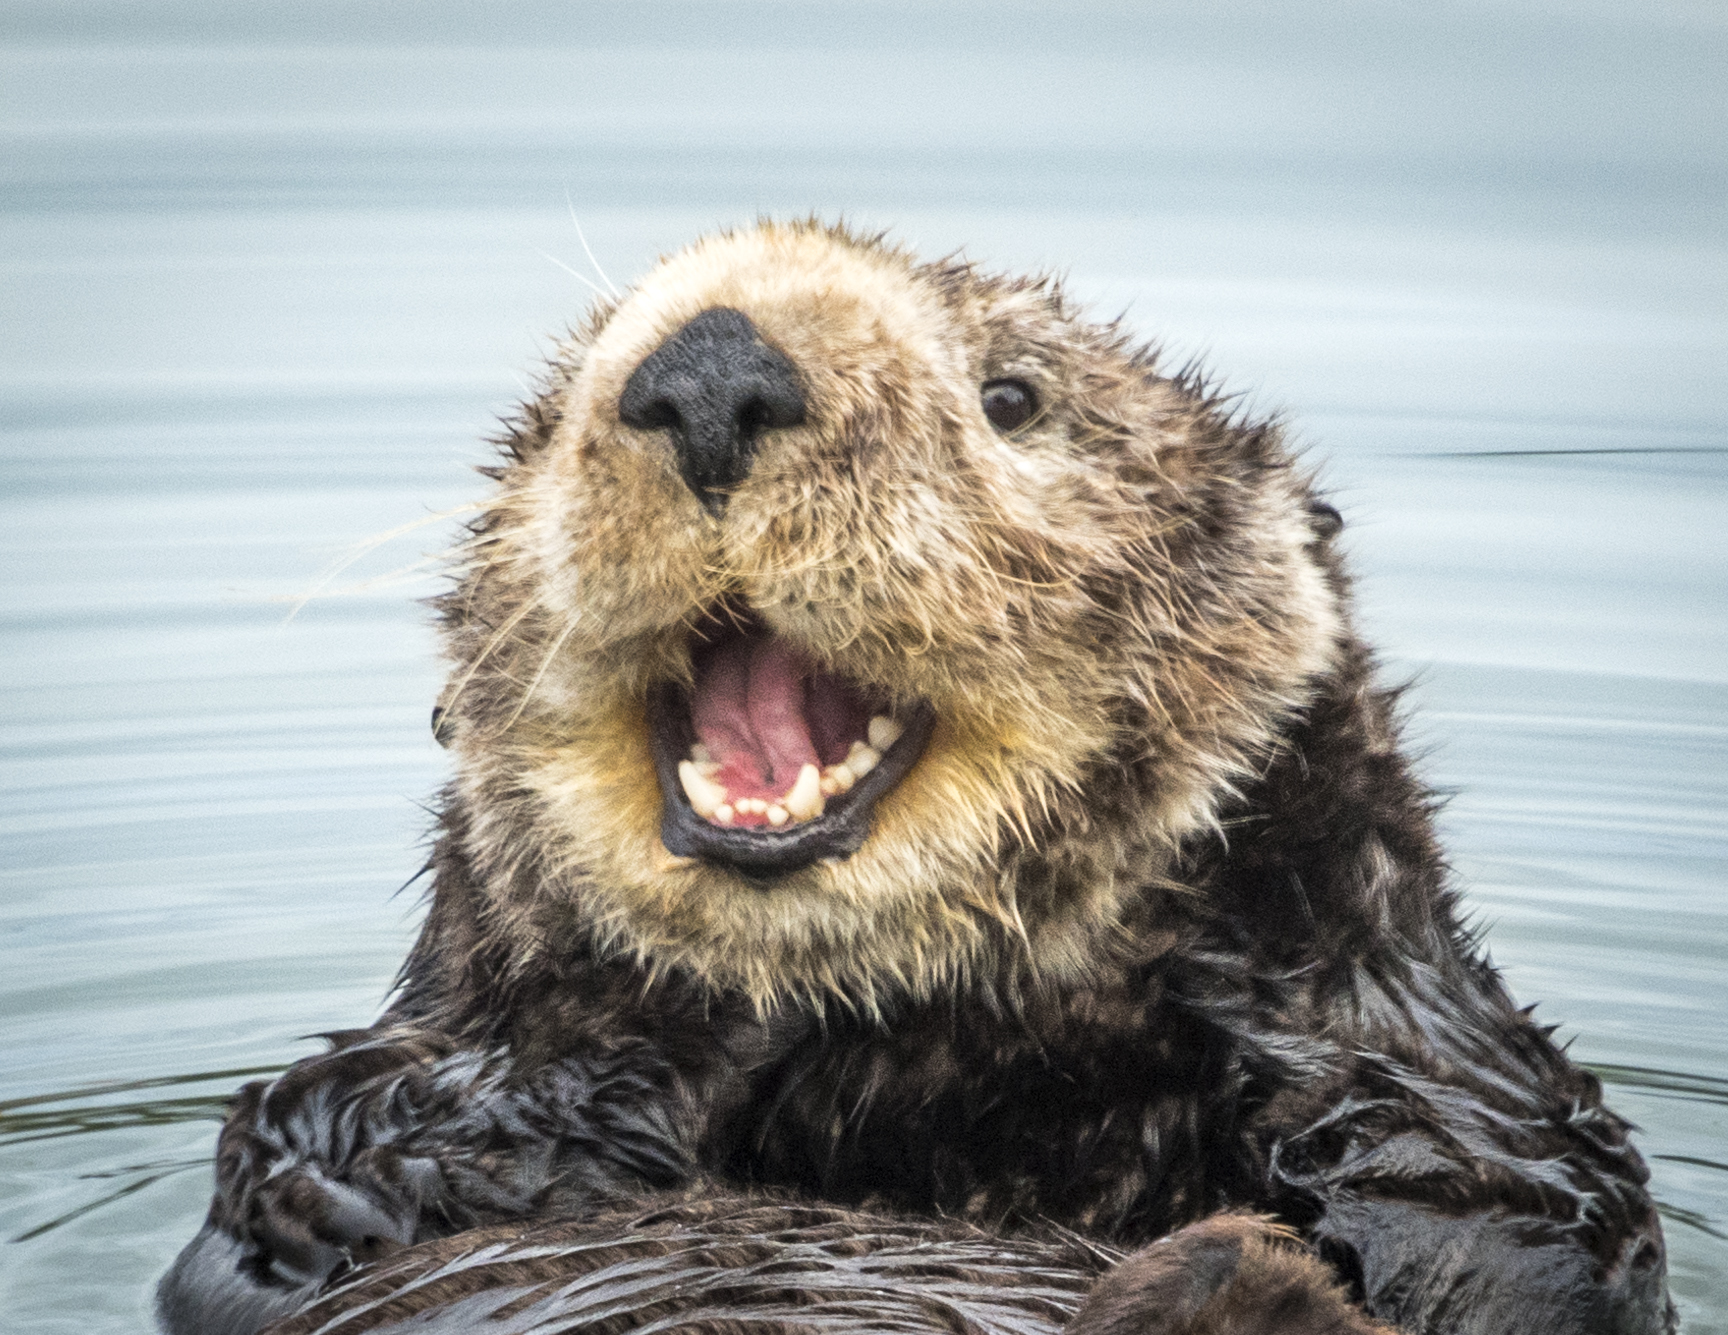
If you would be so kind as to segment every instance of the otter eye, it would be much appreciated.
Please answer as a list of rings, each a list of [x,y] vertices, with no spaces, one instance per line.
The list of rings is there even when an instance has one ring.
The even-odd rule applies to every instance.
[[[1034,415],[1037,405],[1033,390],[1022,381],[1013,379],[987,381],[982,388],[982,404],[985,415],[999,432],[1008,433],[1025,424]]]

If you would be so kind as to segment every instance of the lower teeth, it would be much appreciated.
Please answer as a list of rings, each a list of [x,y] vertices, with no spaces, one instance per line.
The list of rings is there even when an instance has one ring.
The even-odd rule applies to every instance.
[[[695,814],[721,825],[731,825],[740,814],[762,816],[776,829],[822,817],[827,798],[846,793],[881,762],[882,755],[900,736],[903,728],[891,718],[879,715],[869,719],[867,741],[854,741],[845,760],[818,770],[814,764],[803,765],[793,786],[779,799],[746,798],[732,799],[727,789],[716,780],[721,768],[705,745],[699,742],[691,746],[689,758],[678,763],[680,784]]]

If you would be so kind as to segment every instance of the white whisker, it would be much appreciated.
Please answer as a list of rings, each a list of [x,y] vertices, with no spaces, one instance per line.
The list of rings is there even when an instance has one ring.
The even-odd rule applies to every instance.
[[[586,286],[603,299],[609,295],[605,290],[591,280],[557,258],[542,250],[535,248],[540,255]]]
[[[598,263],[589,246],[576,215],[568,189],[566,187],[566,200],[571,220],[583,249],[591,265],[615,298],[622,295]]]
[[[447,568],[450,564],[447,553],[437,553],[396,569],[352,583],[323,588],[316,596],[323,598],[353,597],[408,581],[408,577],[422,573]],[[295,611],[314,595],[272,595],[266,601],[281,603],[292,602],[296,604]]]
[[[473,513],[486,507],[483,502],[471,502],[447,510],[433,513],[411,522],[396,527],[362,541],[322,574],[313,587],[297,597],[282,623],[285,627],[314,598],[320,595],[342,572],[371,552],[391,541],[428,525],[444,521],[462,514]]]
[[[522,714],[559,652],[577,627],[578,619],[573,617],[556,638],[544,656],[536,673],[524,689],[516,708],[504,726],[505,730],[513,725]]]

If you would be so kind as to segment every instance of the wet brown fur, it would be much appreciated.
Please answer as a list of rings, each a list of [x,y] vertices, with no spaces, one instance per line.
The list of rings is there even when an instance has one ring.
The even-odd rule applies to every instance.
[[[621,1335],[650,1326],[702,1335],[793,1335],[871,1330],[992,1335],[1299,1335],[1390,1335],[1391,1329],[1367,1317],[1289,1231],[1250,1215],[1214,1215],[1128,1257],[1066,1231],[1046,1229],[1005,1237],[954,1221],[891,1217],[775,1199],[738,1197],[707,1189],[604,1208],[582,1220],[482,1228],[411,1248],[355,1273],[297,1314],[269,1327],[267,1335],[351,1335],[407,1329],[438,1335],[483,1329],[496,1335],[572,1328],[590,1335]]]
[[[1119,1254],[1057,1230],[1008,1240],[956,1222],[890,1218],[787,1201],[683,1194],[603,1210],[586,1220],[483,1228],[403,1252],[356,1275],[292,1318],[271,1327],[269,1335],[357,1335],[409,1323],[430,1335],[478,1328],[497,1334],[576,1327],[589,1335],[619,1335],[651,1325],[699,1335],[773,1335],[870,1330],[995,1335],[1056,1335],[1080,1308],[1097,1277],[1119,1259]],[[484,1313],[436,1322],[464,1299],[489,1297]]]
[[[1111,1270],[1089,1291],[1085,1304],[1069,1327],[1070,1335],[1245,1335],[1273,1331],[1281,1335],[1392,1335],[1392,1328],[1366,1316],[1332,1275],[1289,1232],[1262,1218],[1222,1213],[1206,1219],[1134,1254]]]

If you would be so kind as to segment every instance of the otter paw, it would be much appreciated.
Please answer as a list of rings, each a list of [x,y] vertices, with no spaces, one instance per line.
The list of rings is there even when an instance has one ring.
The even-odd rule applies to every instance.
[[[411,1239],[411,1217],[382,1205],[377,1195],[347,1182],[333,1181],[314,1166],[260,1155],[254,1143],[244,1165],[258,1176],[235,1172],[233,1163],[202,1231],[182,1252],[157,1288],[157,1313],[160,1326],[171,1335],[251,1335],[270,1322],[298,1309],[354,1265],[386,1255]]]
[[[1373,1320],[1351,1301],[1330,1270],[1305,1250],[1293,1233],[1263,1217],[1225,1214],[1202,1220],[1139,1250],[1101,1277],[1066,1330],[1066,1335],[1392,1335],[1393,1328]]]
[[[421,1210],[437,1193],[437,1165],[389,1143],[374,1143],[390,1133],[388,1126],[367,1113],[364,1082],[344,1090],[337,1079],[356,1063],[342,1052],[301,1064],[274,1082],[249,1084],[238,1093],[217,1145],[217,1190],[209,1222],[241,1245],[240,1269],[261,1284],[275,1286],[322,1283],[348,1266],[377,1258],[415,1239]],[[386,1088],[399,1092],[402,1086],[392,1079]]]
[[[383,1192],[325,1176],[316,1165],[304,1164],[269,1177],[251,1192],[244,1226],[239,1235],[244,1249],[240,1265],[261,1283],[277,1285],[323,1284],[351,1267],[380,1258],[414,1241],[417,1210],[412,1204],[393,1202]]]

